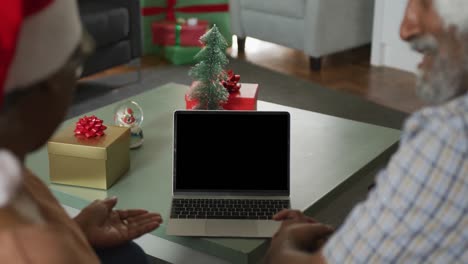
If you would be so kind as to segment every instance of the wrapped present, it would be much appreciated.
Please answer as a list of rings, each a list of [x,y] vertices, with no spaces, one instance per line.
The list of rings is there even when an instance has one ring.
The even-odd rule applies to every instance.
[[[216,24],[230,46],[232,41],[232,36],[230,28],[229,0],[186,0],[182,1],[172,0],[140,0],[142,8],[142,20],[143,42],[143,53],[146,55],[150,54],[155,55],[162,55],[164,51],[164,48],[158,45],[153,44],[152,23],[165,20],[174,22],[180,18],[188,19],[191,18],[208,21],[211,25]]]
[[[152,26],[153,38],[153,42],[155,45],[166,46],[182,46],[201,47],[202,45],[199,39],[209,29],[209,25],[208,21],[206,21],[195,19],[191,19],[191,21],[196,21],[193,24],[186,21],[182,23],[168,21],[164,21],[154,22]]]
[[[227,90],[228,90],[229,94],[228,101],[221,104],[224,110],[257,110],[257,106],[258,94],[259,85],[255,83],[239,83],[240,79],[240,75],[235,75],[232,71],[228,71],[228,79],[220,81]],[[198,105],[198,101],[190,96],[192,91],[198,82],[193,82],[189,89],[187,91],[185,95],[186,109],[193,109]]]
[[[128,171],[130,164],[129,148],[130,140],[130,128],[111,126],[104,130],[96,125],[100,122],[93,122],[89,121],[83,122],[81,118],[77,123],[78,124],[67,127],[59,132],[49,141],[47,145],[49,157],[50,181],[54,183],[69,185],[102,189],[107,189],[111,186],[123,175]]]
[[[203,48],[199,47],[190,47],[172,46],[168,46],[163,48],[163,56],[174,65],[179,65],[192,64],[196,62],[195,58],[194,58],[197,53]]]
[[[228,101],[222,105],[224,110],[257,110],[257,106],[258,90],[259,85],[252,83],[242,83],[242,88],[238,92],[234,92],[229,94]],[[197,105],[198,101],[193,99],[190,96],[191,90],[193,87],[193,83],[191,87],[185,95],[186,109],[193,109]]]

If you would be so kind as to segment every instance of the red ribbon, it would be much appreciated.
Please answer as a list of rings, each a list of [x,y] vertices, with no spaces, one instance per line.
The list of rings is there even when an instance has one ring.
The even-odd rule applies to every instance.
[[[80,120],[76,123],[76,127],[74,131],[76,137],[77,136],[85,136],[86,138],[90,138],[99,137],[104,135],[104,130],[108,129],[107,128],[104,124],[103,126],[103,120],[100,119],[93,115],[89,117],[85,116],[84,117],[79,119]]]
[[[166,20],[173,22],[177,20],[176,19],[175,12],[187,13],[200,13],[223,12],[229,12],[229,4],[217,4],[203,5],[199,5],[180,7],[175,7],[178,0],[167,0],[167,7],[148,7],[142,8],[142,16],[149,16],[161,14],[166,12]]]
[[[234,93],[239,91],[241,87],[241,84],[237,82],[241,81],[240,80],[240,75],[236,74],[231,70],[230,70],[227,72],[228,78],[227,80],[222,80],[222,85],[227,89],[229,93]]]

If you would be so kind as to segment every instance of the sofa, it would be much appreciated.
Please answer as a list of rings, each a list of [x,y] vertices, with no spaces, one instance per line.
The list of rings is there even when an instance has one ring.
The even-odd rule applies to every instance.
[[[321,70],[322,57],[335,53],[367,44],[371,42],[373,20],[374,0],[250,0],[230,0],[231,25],[233,34],[237,35],[239,48],[242,51],[247,36],[274,43],[302,51],[310,57],[310,65],[313,70]]]
[[[125,64],[131,62],[139,65],[139,60],[142,52],[140,4],[138,0],[79,0],[78,2],[82,24],[94,39],[95,43],[95,53],[85,62],[82,77],[84,77],[115,66]]]

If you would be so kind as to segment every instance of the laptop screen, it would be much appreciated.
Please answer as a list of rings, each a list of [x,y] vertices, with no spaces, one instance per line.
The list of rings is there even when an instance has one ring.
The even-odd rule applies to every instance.
[[[189,111],[181,110],[175,112],[174,123],[174,191],[179,192],[252,193],[279,194],[289,194],[290,117],[288,112],[234,111]]]

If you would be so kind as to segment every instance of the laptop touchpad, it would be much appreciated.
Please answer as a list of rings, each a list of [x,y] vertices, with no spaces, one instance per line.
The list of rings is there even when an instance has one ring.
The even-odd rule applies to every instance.
[[[206,235],[211,236],[246,237],[255,236],[258,232],[257,221],[253,220],[254,221],[244,220],[216,220],[206,220]]]

